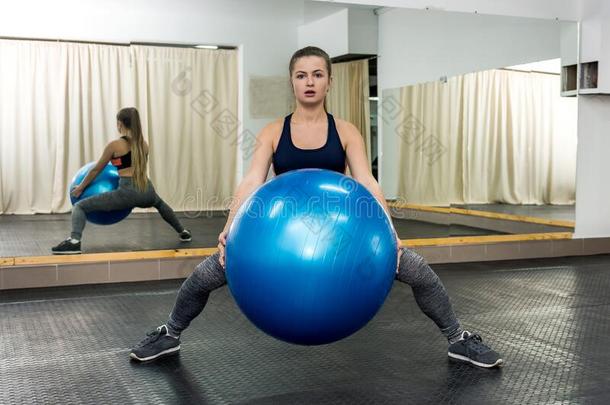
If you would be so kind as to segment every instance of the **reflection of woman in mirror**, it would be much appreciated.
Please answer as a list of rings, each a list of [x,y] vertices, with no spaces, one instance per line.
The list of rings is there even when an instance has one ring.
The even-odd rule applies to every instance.
[[[321,168],[344,173],[347,165],[353,178],[367,188],[389,212],[380,187],[372,175],[367,159],[363,139],[357,128],[350,123],[334,117],[324,109],[325,97],[331,86],[331,61],[324,51],[315,47],[305,47],[293,55],[289,65],[289,71],[297,106],[293,113],[266,126],[258,136],[260,143],[254,154],[250,168],[236,191],[225,228],[219,236],[219,252],[205,259],[184,283],[179,291],[176,303],[166,323],[152,332],[131,351],[131,358],[142,361],[151,360],[163,355],[177,352],[180,348],[180,335],[203,309],[211,291],[225,285],[224,258],[227,231],[241,202],[245,201],[252,192],[265,182],[271,165],[277,175],[287,171],[305,168]],[[439,278],[421,256],[405,247],[400,248],[396,279],[411,286],[417,303],[422,311],[435,322],[441,332],[449,341],[449,357],[489,368],[501,365],[502,360],[498,354],[482,342],[480,336],[463,330],[452,308],[449,297]]]
[[[148,160],[148,145],[144,139],[139,113],[136,108],[123,108],[117,114],[117,130],[121,136],[107,144],[97,163],[88,173],[80,184],[69,191],[73,197],[78,198],[110,161],[117,169],[120,177],[118,189],[83,199],[75,204],[72,211],[72,229],[70,237],[51,249],[54,254],[81,254],[81,242],[82,234],[86,224],[86,213],[94,211],[107,211],[127,209],[137,207],[155,207],[167,223],[172,226],[178,234],[180,241],[187,242],[192,239],[190,231],[185,229],[171,208],[157,194],[153,185],[146,175]]]

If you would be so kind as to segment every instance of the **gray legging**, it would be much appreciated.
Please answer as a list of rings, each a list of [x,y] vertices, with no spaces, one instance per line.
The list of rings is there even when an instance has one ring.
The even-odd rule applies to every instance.
[[[95,196],[84,199],[75,204],[72,211],[72,228],[71,237],[80,241],[86,224],[86,213],[94,211],[105,211],[118,210],[137,207],[145,208],[154,207],[158,210],[163,219],[171,225],[178,233],[182,232],[184,228],[176,216],[174,212],[157,194],[151,181],[148,180],[145,192],[138,190],[134,184],[131,177],[121,177],[119,181],[119,185],[118,189]]]
[[[462,330],[459,322],[452,308],[448,294],[439,278],[421,256],[402,246],[399,269],[396,279],[411,286],[416,301],[422,311],[434,321],[444,335],[450,340],[459,336]],[[171,313],[167,324],[172,332],[180,333],[187,328],[193,319],[199,315],[206,305],[210,292],[226,284],[225,272],[219,261],[219,254],[215,253],[196,266],[195,270],[185,281],[180,288],[175,305]]]

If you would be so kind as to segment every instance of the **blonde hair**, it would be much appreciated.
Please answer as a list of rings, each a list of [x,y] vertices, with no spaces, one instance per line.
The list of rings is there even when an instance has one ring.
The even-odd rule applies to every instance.
[[[133,180],[137,189],[141,191],[145,191],[148,181],[146,172],[147,170],[148,157],[145,150],[144,138],[142,132],[142,128],[139,114],[136,108],[131,107],[122,109],[117,114],[117,120],[121,122],[125,128],[129,129],[131,136],[129,139],[132,154]]]

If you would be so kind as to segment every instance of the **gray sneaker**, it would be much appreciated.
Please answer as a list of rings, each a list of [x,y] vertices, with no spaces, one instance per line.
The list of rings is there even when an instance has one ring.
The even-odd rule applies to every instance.
[[[172,354],[177,354],[180,349],[180,342],[179,338],[173,337],[169,333],[166,325],[163,325],[148,333],[146,338],[139,343],[131,350],[130,357],[133,359],[141,362],[154,360],[160,357]]]
[[[450,345],[448,351],[448,356],[453,359],[473,364],[480,367],[488,368],[497,367],[503,364],[503,361],[498,353],[493,350],[482,342],[482,339],[479,335],[464,331],[460,340]]]
[[[188,242],[192,241],[192,235],[190,231],[185,229],[179,235],[180,241],[183,242]]]
[[[81,242],[79,241],[75,243],[71,242],[71,238],[67,238],[67,239],[51,249],[53,254],[58,255],[81,254]]]

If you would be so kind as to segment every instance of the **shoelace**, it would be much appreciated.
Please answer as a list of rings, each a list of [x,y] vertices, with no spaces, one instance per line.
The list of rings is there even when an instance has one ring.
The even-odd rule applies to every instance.
[[[478,353],[482,353],[491,350],[488,346],[483,343],[482,340],[481,336],[477,334],[470,334],[469,336],[465,338],[465,344],[467,345],[473,350]]]
[[[78,245],[77,244],[81,241],[72,242],[72,238],[71,237],[67,237],[62,243],[62,245],[65,244],[72,246]]]
[[[147,338],[138,345],[139,347],[143,347],[157,340],[161,334],[161,328],[163,327],[158,327],[158,328],[146,334]]]

